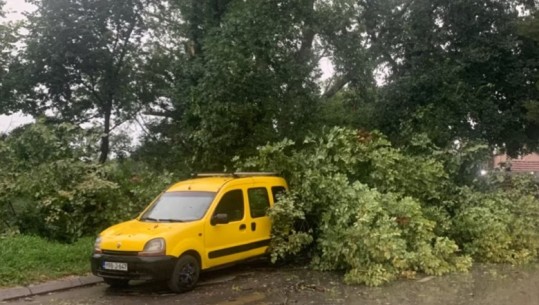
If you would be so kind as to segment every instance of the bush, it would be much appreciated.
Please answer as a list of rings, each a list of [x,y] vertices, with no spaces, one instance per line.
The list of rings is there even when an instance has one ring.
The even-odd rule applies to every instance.
[[[237,164],[242,169],[277,171],[289,181],[291,191],[277,202],[270,212],[273,224],[272,259],[276,260],[301,254],[311,258],[312,265],[323,270],[344,270],[346,282],[379,285],[400,277],[412,277],[418,272],[435,275],[468,270],[473,260],[496,262],[525,262],[537,256],[537,217],[532,221],[539,203],[522,188],[515,192],[503,191],[483,193],[472,187],[460,187],[455,173],[462,170],[459,159],[471,163],[465,156],[439,150],[434,147],[414,147],[416,154],[412,155],[409,148],[395,149],[381,134],[335,128],[318,137],[310,137],[298,145],[288,140],[261,147],[257,156]],[[523,219],[522,214],[533,215]],[[470,149],[475,155],[478,149]],[[510,202],[517,204],[509,207]]]
[[[115,201],[116,184],[103,178],[100,167],[71,160],[60,160],[42,164],[29,171],[21,173],[6,187],[10,190],[1,189],[2,201],[11,206],[13,212],[12,216],[21,232],[28,234],[36,234],[53,239],[66,241],[70,242],[84,235],[93,234],[96,228],[103,226],[104,217],[98,217],[105,214],[108,204]]]
[[[167,175],[159,175],[127,169],[127,165],[111,164],[103,166],[72,160],[61,160],[43,164],[29,171],[17,174],[13,180],[0,182],[0,201],[3,207],[3,217],[10,220],[8,225],[17,227],[22,233],[33,234],[57,240],[71,242],[83,236],[96,234],[100,230],[114,223],[134,217],[170,182],[171,177]]]
[[[138,215],[145,207],[169,185],[179,179],[170,172],[158,172],[143,163],[125,160],[121,162],[111,162],[106,167],[106,178],[117,185],[116,196],[119,198],[117,203],[113,204],[106,214],[107,216],[108,224],[116,223],[123,220],[131,219]]]
[[[114,161],[104,165],[97,164],[91,161],[91,156],[79,149],[82,145],[77,141],[78,135],[71,127],[62,125],[55,128],[38,123],[24,127],[0,142],[0,152],[7,162],[2,163],[3,170],[0,174],[0,215],[3,221],[0,225],[1,231],[19,231],[26,234],[32,234],[60,241],[72,242],[85,235],[94,235],[102,229],[114,223],[133,217],[173,180],[170,173],[155,173],[145,165],[128,162]],[[42,152],[32,144],[39,143],[49,152]]]
[[[462,188],[460,195],[460,205],[456,211],[453,226],[453,235],[462,246],[465,252],[470,254],[478,261],[516,264],[527,263],[537,258],[539,247],[539,199],[532,194],[536,185],[533,180],[522,177],[516,177],[517,183],[531,186],[528,188],[510,187],[504,190],[500,182],[499,187],[486,193],[475,191],[469,188]]]

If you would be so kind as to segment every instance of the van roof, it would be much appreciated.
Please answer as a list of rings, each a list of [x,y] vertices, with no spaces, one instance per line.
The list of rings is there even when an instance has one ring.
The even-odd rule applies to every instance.
[[[227,182],[235,178],[229,177],[209,177],[207,178],[203,178],[191,179],[178,182],[172,185],[166,192],[175,191],[210,191],[214,192],[218,190]]]
[[[214,177],[209,177],[190,179],[178,182],[174,184],[166,190],[167,192],[182,191],[201,191],[216,192],[226,183],[234,180],[236,184],[243,184],[251,182],[257,182],[261,180],[274,181],[283,181],[280,183],[285,183],[283,178],[275,176],[247,176],[243,177],[223,176],[218,176]]]

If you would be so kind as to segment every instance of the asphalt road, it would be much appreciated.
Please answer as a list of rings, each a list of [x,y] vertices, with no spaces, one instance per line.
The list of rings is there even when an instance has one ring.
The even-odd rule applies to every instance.
[[[415,280],[406,280],[398,281],[382,287],[372,288],[361,286],[348,286],[343,284],[339,274],[316,272],[301,268],[276,268],[265,265],[250,264],[205,274],[201,285],[191,292],[182,294],[171,293],[163,283],[135,283],[129,288],[117,290],[102,284],[7,302],[6,305],[61,304],[179,304],[201,305],[302,304],[311,304],[390,305],[394,304],[405,305],[459,305],[463,304],[492,305],[539,305],[539,265],[521,267],[480,265],[475,267],[470,273],[452,275],[441,277],[426,277]]]

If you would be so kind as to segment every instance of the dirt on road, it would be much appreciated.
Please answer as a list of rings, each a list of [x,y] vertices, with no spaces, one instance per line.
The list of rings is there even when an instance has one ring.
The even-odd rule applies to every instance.
[[[443,277],[425,277],[414,280],[402,280],[381,287],[349,286],[342,283],[342,275],[334,273],[324,273],[296,267],[272,267],[266,264],[252,263],[204,274],[201,285],[191,292],[178,295],[170,292],[163,283],[136,283],[127,289],[112,289],[103,284],[7,302],[8,305],[22,304],[26,305],[43,304],[177,304],[204,305],[231,305],[272,304],[288,305],[305,304],[321,305],[325,304],[376,305],[420,305],[424,304],[437,305],[469,304],[486,305],[539,305],[539,265],[519,267],[492,265],[476,265],[470,273],[448,275]]]

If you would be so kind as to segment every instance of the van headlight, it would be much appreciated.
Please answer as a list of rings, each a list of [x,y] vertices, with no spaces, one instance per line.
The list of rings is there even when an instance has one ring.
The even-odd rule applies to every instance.
[[[166,251],[166,244],[164,239],[162,238],[154,238],[156,239],[149,240],[145,245],[143,251],[138,253],[140,257],[141,256],[154,256],[165,255]]]
[[[94,244],[94,253],[98,254],[102,253],[101,246],[101,240],[102,240],[100,236],[98,236],[95,241]]]

